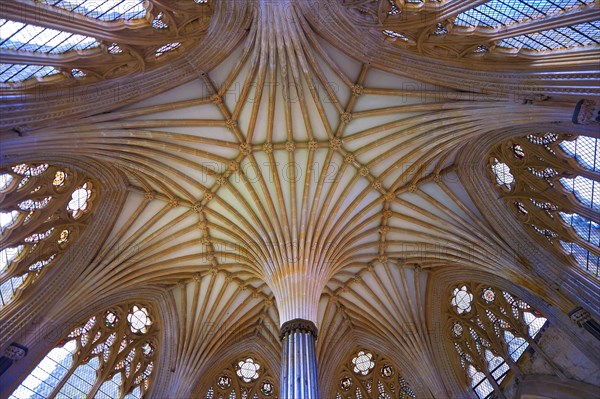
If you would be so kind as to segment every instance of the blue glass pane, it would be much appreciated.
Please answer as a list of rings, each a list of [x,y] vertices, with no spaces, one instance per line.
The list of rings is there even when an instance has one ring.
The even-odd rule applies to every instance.
[[[18,288],[22,285],[26,278],[28,274],[23,274],[25,275],[17,276],[13,277],[0,284],[0,308],[5,306],[12,301],[14,295]]]
[[[600,247],[600,225],[582,216],[575,213],[573,214],[567,214],[560,211],[560,215],[566,223],[572,227],[581,238],[588,242],[592,244]]]
[[[494,391],[494,389],[490,382],[489,382],[487,378],[485,378],[478,386],[474,387],[474,389],[480,399],[485,399],[489,397]]]
[[[562,241],[560,242],[567,254],[572,255],[575,259],[576,263],[583,269],[595,276],[599,276],[600,262],[600,258],[589,252],[589,251],[574,243],[570,243]]]
[[[574,140],[569,141],[565,140],[560,143],[560,147],[569,155],[576,158],[580,165],[587,169],[600,172],[600,156],[599,152],[600,148],[599,139],[586,136],[579,136]]]
[[[83,50],[99,46],[99,43],[93,38],[52,29],[40,27],[4,19],[0,19],[0,48],[5,49],[19,51],[26,51],[50,54],[61,54],[73,50]]]
[[[16,390],[12,394],[9,399],[28,399],[49,398],[54,389],[58,386],[59,382],[65,377],[72,364],[72,357],[76,350],[77,346],[75,341],[70,341],[62,347],[54,348],[38,365]]]
[[[97,393],[93,399],[113,399],[119,397],[120,389],[122,382],[122,374],[117,372],[112,379],[104,382],[100,387]]]
[[[96,372],[99,367],[99,361],[98,357],[93,357],[88,363],[78,366],[62,388],[56,398],[86,398],[88,393],[90,392],[96,379]]]
[[[600,213],[600,183],[581,176],[577,176],[574,178],[561,178],[560,181],[567,191],[572,192],[583,205],[592,209]]]
[[[504,331],[504,338],[507,344],[508,348],[508,353],[511,358],[516,362],[522,355],[529,345],[525,339],[521,337],[516,337],[508,331]]]
[[[511,48],[522,48],[531,50],[542,51],[598,44],[600,43],[600,21],[591,22],[528,34],[505,39],[500,42],[497,46]]]
[[[139,0],[107,0],[103,1],[93,0],[37,0],[45,4],[62,8],[88,17],[104,21],[114,21],[118,19],[130,20],[145,17],[146,11],[143,5],[144,2]]]
[[[594,3],[594,0],[492,0],[486,3],[464,12],[458,15],[455,24],[463,26],[474,26],[495,27],[508,25],[527,20],[542,18],[551,14],[569,9],[573,7]]]
[[[51,66],[26,65],[18,64],[0,64],[0,82],[4,83],[11,82],[17,82],[25,80],[31,77],[36,77],[40,78],[59,73],[58,70]]]

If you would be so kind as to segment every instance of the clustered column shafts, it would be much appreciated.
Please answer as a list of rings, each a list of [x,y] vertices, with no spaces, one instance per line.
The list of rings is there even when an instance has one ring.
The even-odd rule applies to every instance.
[[[315,342],[317,338],[317,328],[314,323],[308,320],[300,319],[294,319],[283,324],[280,331],[280,338],[282,341],[282,375],[280,393],[280,399],[319,399],[317,366]]]

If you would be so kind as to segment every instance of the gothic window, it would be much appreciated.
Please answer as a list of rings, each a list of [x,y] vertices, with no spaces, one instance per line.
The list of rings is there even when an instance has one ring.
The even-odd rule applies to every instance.
[[[85,50],[100,45],[95,39],[89,37],[56,30],[4,19],[0,19],[0,48],[4,49],[21,51],[36,52],[47,54],[61,54],[73,50]]]
[[[548,30],[513,37],[499,41],[498,46],[509,48],[522,48],[531,50],[542,51],[591,45],[595,45],[600,43],[600,22],[588,22],[585,23]]]
[[[408,1],[391,0],[382,34],[390,36],[392,31],[395,37],[419,37],[419,52],[437,54],[443,57],[482,57],[489,59],[518,56],[523,51],[523,57],[542,56],[557,50],[597,46],[600,42],[600,22],[592,16],[596,0],[537,0],[533,1],[515,0],[489,0],[454,15],[445,14],[441,20],[433,7],[423,6],[427,1],[412,2]],[[583,15],[588,12],[589,18],[576,23],[570,23],[566,16]],[[433,22],[428,27],[417,22],[429,19]],[[396,41],[397,45],[402,46],[402,41]],[[393,27],[402,31],[389,30]],[[436,0],[429,0],[433,4]],[[564,14],[565,18],[559,18]]]
[[[52,397],[73,398],[83,397],[102,399],[140,399],[146,396],[155,373],[153,371],[157,361],[158,335],[150,305],[141,304],[130,305],[122,304],[98,313],[76,327],[50,351],[12,394],[9,399],[19,399],[30,398],[39,399]]]
[[[448,336],[454,347],[459,362],[467,377],[471,387],[480,399],[489,398],[503,389],[515,369],[519,370],[519,360],[546,324],[546,319],[536,310],[520,299],[500,289],[480,284],[467,283],[454,287],[450,292],[447,313],[448,317],[447,328]]]
[[[42,26],[21,22],[22,18],[0,18],[0,49],[14,59],[26,56],[27,63],[0,63],[0,85],[5,84],[10,87],[20,86],[22,82],[29,80],[27,84],[64,82],[71,85],[139,71],[140,62],[145,66],[169,57],[157,58],[180,47],[181,42],[172,42],[176,37],[182,41],[196,41],[201,33],[205,31],[211,10],[207,0],[189,1],[174,5],[152,0],[37,0],[23,3],[23,14],[31,19],[41,12],[57,16],[56,26]],[[65,25],[59,20],[65,17],[65,13],[73,13],[72,18],[81,22],[85,29]],[[106,31],[116,32],[116,44],[106,39]]]
[[[253,356],[246,356],[236,360],[227,368],[219,373],[206,393],[206,399],[265,399],[270,398],[277,399],[279,392],[278,382],[266,367],[264,362]]]
[[[549,1],[545,0],[532,2],[517,0],[490,0],[490,1],[468,10],[458,15],[455,22],[457,25],[470,26],[480,26],[490,28],[495,28],[510,25],[528,20],[543,18],[556,13],[566,11],[582,5],[592,4],[595,0],[557,0]]]
[[[403,377],[398,367],[380,355],[366,349],[361,349],[352,353],[337,370],[333,388],[333,396],[337,399],[365,399],[369,398],[386,399],[407,399],[415,397],[415,393]]]
[[[15,299],[19,292],[35,282],[45,270],[58,260],[65,251],[72,245],[87,226],[90,212],[94,206],[97,188],[89,177],[69,169],[54,165],[23,163],[7,168],[0,172],[0,198],[2,205],[0,212],[0,310]]]
[[[600,146],[598,139],[586,136],[562,135],[547,132],[542,134],[531,134],[525,137],[515,138],[499,143],[492,149],[489,160],[489,172],[498,190],[516,215],[527,227],[533,236],[575,265],[597,277],[600,264],[600,168]]]
[[[36,0],[40,3],[55,7],[58,7],[88,17],[105,21],[114,21],[120,19],[131,20],[144,17],[146,11],[143,5],[143,1],[137,0],[112,1],[108,0],[103,1],[87,0]]]

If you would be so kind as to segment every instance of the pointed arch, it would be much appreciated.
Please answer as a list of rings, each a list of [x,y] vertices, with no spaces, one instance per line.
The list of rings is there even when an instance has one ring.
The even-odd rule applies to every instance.
[[[279,371],[273,368],[273,362],[269,362],[267,358],[255,350],[241,350],[236,354],[231,356],[226,360],[219,362],[201,378],[201,382],[196,391],[199,398],[214,399],[222,398],[227,399],[239,399],[243,398],[254,399],[266,399],[278,397],[280,391],[279,382]]]
[[[348,352],[336,369],[329,398],[354,398],[358,399],[367,398],[408,399],[416,397],[415,392],[403,376],[401,368],[385,356],[368,348],[357,348]]]
[[[530,365],[533,354],[542,361],[551,372],[564,378],[566,373],[560,362],[550,356],[545,348],[537,343],[543,336],[544,329],[552,329],[558,334],[565,337],[581,355],[590,358],[593,364],[598,351],[595,339],[568,319],[567,311],[572,305],[559,293],[548,293],[553,305],[549,304],[546,299],[516,283],[488,273],[474,270],[469,271],[467,280],[463,271],[447,269],[435,273],[432,284],[428,288],[428,307],[432,310],[429,316],[429,324],[433,326],[432,337],[437,363],[446,386],[458,397],[468,396],[474,398],[480,397],[472,387],[473,378],[477,379],[476,384],[490,378],[501,379],[503,374],[510,370],[509,377],[497,384],[499,391],[490,380],[493,392],[502,391],[516,374],[521,379],[533,372]],[[471,359],[480,367],[468,367]],[[457,298],[455,294],[461,291],[465,292]],[[528,354],[519,361],[523,352]],[[491,287],[495,295],[488,294]],[[495,300],[488,303],[486,297]],[[461,336],[457,337],[455,332],[461,332]],[[545,310],[542,315],[537,309]],[[533,317],[524,315],[529,312]],[[472,335],[471,328],[476,332]],[[493,371],[488,368],[491,364]]]
[[[10,398],[33,397],[75,396],[80,395],[93,397],[138,399],[144,397],[154,379],[159,356],[161,323],[156,306],[148,302],[133,300],[110,306],[80,321],[70,328],[70,332],[57,341],[54,346],[37,364],[13,392]]]
[[[94,257],[108,235],[125,199],[127,192],[121,172],[106,167],[103,163],[82,157],[77,158],[46,156],[33,145],[29,149],[28,158],[10,148],[6,148],[5,158],[13,161],[2,165],[2,174],[7,175],[9,168],[14,175],[5,188],[9,190],[15,185],[15,192],[8,194],[4,191],[3,210],[20,212],[15,220],[10,220],[2,234],[0,251],[24,243],[21,257],[17,257],[1,274],[2,282],[8,281],[12,278],[28,273],[25,284],[15,291],[16,297],[6,306],[0,309],[0,347],[4,347],[14,340],[23,337],[23,332],[31,328],[30,324],[39,317],[42,310],[47,310],[55,306],[57,301],[64,300],[76,280],[85,278],[87,267],[93,268]],[[11,167],[20,165],[43,166],[44,172],[36,176],[18,175]],[[18,185],[28,178],[20,191]],[[46,205],[40,209],[36,209],[37,203]],[[11,203],[12,208],[4,208],[5,204]],[[63,186],[54,183],[59,183],[64,178]]]

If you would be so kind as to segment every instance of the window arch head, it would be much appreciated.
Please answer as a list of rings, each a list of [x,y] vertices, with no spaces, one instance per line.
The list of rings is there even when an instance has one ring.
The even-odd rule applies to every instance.
[[[361,348],[348,354],[336,371],[331,398],[356,399],[370,398],[393,399],[407,399],[415,397],[415,393],[402,375],[400,368],[383,356],[371,350]]]
[[[446,334],[454,350],[454,358],[463,370],[471,387],[480,399],[487,399],[503,390],[512,376],[512,370],[519,367],[519,361],[532,342],[546,326],[546,319],[538,311],[522,300],[511,294],[498,288],[485,284],[463,283],[449,289],[446,313],[447,319]]]
[[[140,399],[146,396],[154,377],[158,357],[159,339],[154,310],[149,304],[133,303],[114,306],[99,312],[78,325],[49,352],[11,395],[10,399],[34,397],[92,397],[102,399]],[[143,329],[137,318],[142,316],[136,312],[144,312]]]
[[[245,356],[241,356],[229,364],[214,377],[205,395],[205,399],[215,399],[219,398],[230,399],[256,399],[277,398],[279,394],[279,386],[278,381],[269,369],[266,362],[254,355],[250,354]]]
[[[600,146],[599,139],[586,136],[543,132],[510,139],[499,143],[492,148],[489,158],[488,172],[491,180],[514,213],[524,224],[533,237],[573,264],[595,276],[599,277],[600,257],[600,166]]]
[[[80,172],[66,167],[44,163],[22,163],[0,168],[0,197],[2,201],[0,212],[0,309],[12,302],[20,291],[33,284],[51,265],[57,261],[78,238],[88,225],[88,218],[98,202],[99,184],[90,177]]]

